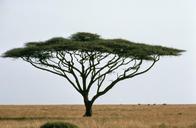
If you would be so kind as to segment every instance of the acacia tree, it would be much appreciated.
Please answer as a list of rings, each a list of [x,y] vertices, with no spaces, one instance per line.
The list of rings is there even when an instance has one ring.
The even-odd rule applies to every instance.
[[[144,44],[131,42],[126,40],[120,39],[106,39],[100,38],[100,36],[96,34],[81,32],[69,36],[69,38],[56,37],[43,42],[32,42],[26,43],[25,47],[12,49],[4,53],[3,57],[20,58],[25,61],[29,63],[33,66],[39,69],[47,71],[60,76],[66,79],[75,89],[83,98],[86,110],[83,116],[92,116],[92,106],[96,99],[103,95],[113,88],[120,81],[134,77],[149,71],[160,58],[160,56],[177,56],[181,54],[182,50],[160,46],[155,46]],[[147,65],[142,63],[145,61],[152,62]]]

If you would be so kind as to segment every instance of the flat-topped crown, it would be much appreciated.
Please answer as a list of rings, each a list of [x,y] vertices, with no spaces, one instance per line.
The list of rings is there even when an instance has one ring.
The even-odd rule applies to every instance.
[[[71,40],[78,41],[92,41],[100,39],[100,36],[96,34],[84,32],[77,32],[79,33],[72,34],[70,38]]]

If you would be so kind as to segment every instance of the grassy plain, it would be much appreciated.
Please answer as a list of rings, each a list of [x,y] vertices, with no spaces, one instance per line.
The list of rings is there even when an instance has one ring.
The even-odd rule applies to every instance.
[[[196,105],[96,105],[93,107],[94,113],[93,117],[85,117],[87,118],[82,117],[85,108],[81,105],[25,105],[21,106],[11,105],[0,105],[0,128],[38,128],[44,123],[50,121],[60,121],[73,123],[77,125],[81,128],[196,128]]]

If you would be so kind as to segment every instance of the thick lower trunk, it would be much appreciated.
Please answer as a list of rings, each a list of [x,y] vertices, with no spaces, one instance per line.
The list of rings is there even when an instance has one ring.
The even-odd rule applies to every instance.
[[[92,102],[88,101],[86,101],[85,104],[85,110],[84,117],[91,117],[92,115]]]

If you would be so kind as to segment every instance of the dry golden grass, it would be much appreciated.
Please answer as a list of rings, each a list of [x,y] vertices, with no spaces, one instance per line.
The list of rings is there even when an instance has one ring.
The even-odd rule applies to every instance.
[[[151,106],[145,105],[96,105],[93,107],[94,113],[93,117],[87,118],[82,117],[85,108],[81,105],[54,105],[32,106],[4,106],[0,106],[0,128],[38,128],[44,123],[50,121],[61,121],[73,123],[77,125],[81,128],[196,128],[196,105],[149,105]]]

